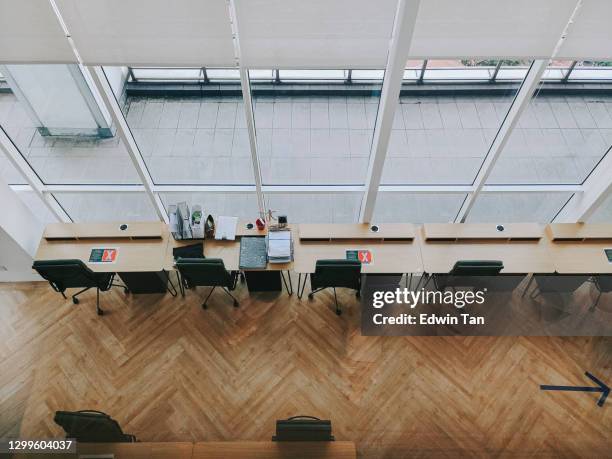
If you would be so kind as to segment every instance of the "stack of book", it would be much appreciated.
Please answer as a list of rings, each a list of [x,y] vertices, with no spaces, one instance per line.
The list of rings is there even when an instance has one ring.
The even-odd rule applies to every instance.
[[[293,260],[293,244],[290,231],[270,231],[266,237],[268,250],[268,263],[287,263]]]

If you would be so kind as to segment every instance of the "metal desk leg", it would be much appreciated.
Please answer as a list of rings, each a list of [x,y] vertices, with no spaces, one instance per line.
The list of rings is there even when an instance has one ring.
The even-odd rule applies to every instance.
[[[179,285],[180,290],[183,297],[185,296],[185,290],[180,272],[177,269],[176,273],[177,281]]]
[[[301,299],[303,295],[305,288],[308,276],[308,274],[304,274],[304,281],[302,286],[301,283],[302,273],[299,273],[298,284],[298,298]]]
[[[281,278],[286,289],[288,294],[291,296],[293,293],[293,289],[291,281],[291,277],[289,271],[287,271],[287,274],[289,282],[288,284],[285,278],[284,273],[282,270],[280,272]]]
[[[415,291],[419,289],[421,285],[421,282],[426,278],[427,274],[424,272],[422,272],[420,277],[414,289]]]
[[[167,286],[166,288],[169,293],[174,297],[178,296],[178,292],[172,281],[168,272],[169,271],[163,270],[168,282],[169,282],[172,287],[172,289],[171,289]]]
[[[521,296],[521,298],[525,296],[525,295],[531,286],[535,276],[532,274],[525,289],[524,290]]]

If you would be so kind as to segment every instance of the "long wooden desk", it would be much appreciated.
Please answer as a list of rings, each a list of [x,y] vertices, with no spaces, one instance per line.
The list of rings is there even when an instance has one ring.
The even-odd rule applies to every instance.
[[[423,265],[420,251],[416,238],[416,227],[411,224],[380,224],[377,232],[370,231],[370,225],[364,224],[299,224],[294,239],[294,271],[301,274],[314,273],[317,259],[345,259],[347,250],[356,249],[370,250],[372,254],[372,262],[362,266],[362,272],[366,274],[382,273],[418,273],[423,271]]]
[[[193,455],[193,449],[194,443],[190,442],[138,442],[134,443],[77,443],[77,454],[48,454],[35,453],[15,454],[11,457],[15,459],[78,459],[83,455],[94,455],[113,454],[115,459],[191,459]]]
[[[601,273],[605,274],[612,273],[612,264],[608,259],[605,253],[605,249],[612,249],[612,224],[585,224],[581,223],[571,224],[551,224],[546,227],[547,241],[547,247],[557,272],[561,274],[596,274]]]
[[[84,224],[62,223],[47,225],[34,260],[69,259],[79,259],[85,262],[94,272],[158,272],[164,269],[167,247],[171,236],[163,222],[131,222],[123,232],[120,228],[121,222],[98,224]],[[88,263],[91,249],[96,247],[118,248],[117,261],[113,263],[95,264]]]
[[[244,442],[201,442],[194,445],[192,459],[356,459],[355,443],[338,441],[330,442],[261,442],[248,441]]]
[[[54,454],[28,453],[11,455],[15,459],[44,459],[48,458],[65,459],[78,459],[84,455],[89,455],[101,457],[106,454],[113,454],[115,459],[297,459],[356,459],[355,443],[342,441],[330,442],[274,442],[238,441],[236,442],[175,442],[151,443],[147,442],[127,443],[78,443],[77,448],[77,454]]]
[[[421,228],[420,243],[425,272],[436,274],[450,272],[456,262],[460,260],[500,260],[505,264],[502,273],[509,274],[540,273],[552,273],[556,270],[554,264],[549,254],[543,228],[536,224],[513,224],[503,225],[503,230],[499,230],[495,224],[462,224],[426,224]]]
[[[503,273],[544,273],[581,274],[612,273],[612,266],[603,249],[612,249],[612,224],[550,224],[545,230],[538,224],[508,224],[500,231],[496,224],[426,224],[419,228],[411,224],[380,224],[377,232],[365,224],[294,224],[290,226],[294,243],[294,262],[285,264],[267,264],[266,271],[294,271],[301,274],[313,273],[317,259],[345,258],[347,249],[369,249],[373,256],[372,262],[363,266],[363,273],[448,273],[457,260],[501,260],[504,264]],[[52,224],[47,227],[35,256],[35,260],[64,259],[80,259],[87,263],[93,247],[118,248],[117,262],[105,264],[87,264],[95,272],[139,273],[170,271],[174,269],[173,248],[201,242],[199,241],[175,241],[163,222],[130,222],[127,229],[120,229],[121,222],[98,224]],[[204,252],[207,257],[222,258],[229,270],[239,270],[240,238],[244,236],[264,236],[268,230],[246,229],[247,221],[239,221],[236,241],[204,240]]]

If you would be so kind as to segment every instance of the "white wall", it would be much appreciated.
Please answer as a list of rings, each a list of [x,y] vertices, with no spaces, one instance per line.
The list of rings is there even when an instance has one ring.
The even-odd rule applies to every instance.
[[[15,281],[41,280],[31,269],[32,262],[44,230],[44,225],[28,208],[6,182],[0,179],[0,201],[2,205],[0,213],[0,282]]]

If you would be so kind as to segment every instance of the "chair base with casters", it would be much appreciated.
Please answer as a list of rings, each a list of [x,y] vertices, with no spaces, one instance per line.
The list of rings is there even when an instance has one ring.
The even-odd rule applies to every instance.
[[[104,315],[104,311],[100,307],[100,299],[99,301],[100,288],[94,287],[86,287],[81,290],[72,296],[72,302],[76,305],[80,303],[78,296],[87,291],[93,288],[96,288],[96,310],[98,315]],[[116,287],[123,288],[124,292],[126,295],[130,293],[129,289],[123,285],[112,283],[113,278],[114,280],[114,274],[109,288],[112,287]],[[66,297],[62,291],[62,295],[66,298]]]
[[[232,298],[234,307],[239,307],[239,302],[231,293],[236,287],[237,281],[241,274],[237,271],[227,271],[222,259],[204,258],[179,258],[176,262],[176,267],[179,274],[179,281],[183,295],[185,288],[190,289],[200,286],[205,286],[212,287],[202,304],[202,309],[207,309],[207,303],[212,294],[217,287],[221,287],[224,292]]]
[[[360,299],[361,285],[361,265],[360,261],[341,259],[333,260],[317,260],[315,268],[315,272],[309,275],[311,283],[311,291],[307,297],[312,300],[317,292],[329,288],[333,289],[334,295],[335,311],[337,315],[341,315],[342,311],[338,302],[336,288],[346,288],[356,290],[356,297]],[[305,288],[306,278],[304,281]]]
[[[88,290],[96,288],[96,310],[98,315],[103,315],[104,311],[100,308],[99,291],[107,291],[114,286],[123,288],[126,294],[130,292],[126,286],[113,283],[115,273],[101,273],[93,272],[82,260],[76,259],[68,259],[66,260],[38,260],[34,262],[32,268],[36,270],[41,277],[48,281],[52,288],[66,299],[65,291],[69,288],[80,288],[82,289],[72,296],[72,300],[74,304],[79,304],[78,296]]]
[[[603,293],[607,293],[612,292],[612,275],[597,275],[593,277],[593,282],[598,292],[597,297],[595,301],[590,307],[588,311],[593,312],[596,308],[600,300]]]
[[[308,294],[308,298],[309,300],[313,300],[314,298],[314,294],[327,288],[332,288],[334,295],[335,311],[337,315],[341,315],[342,311],[338,302],[337,296],[336,287],[321,287],[323,288],[319,288],[312,291]],[[360,299],[360,292],[358,289],[356,292],[356,297]]]
[[[222,291],[231,297],[233,301],[233,306],[236,308],[240,307],[239,306],[239,302],[231,293],[229,289],[225,287],[221,287]],[[209,292],[201,306],[202,306],[203,309],[208,309],[208,308],[207,304],[208,300],[214,291],[218,286],[213,286]]]

